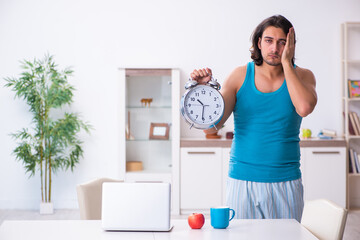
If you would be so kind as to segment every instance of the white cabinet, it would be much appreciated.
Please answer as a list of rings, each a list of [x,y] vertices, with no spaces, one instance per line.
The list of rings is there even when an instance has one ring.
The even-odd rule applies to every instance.
[[[222,148],[181,148],[180,176],[181,182],[180,192],[181,194],[180,203],[181,212],[184,213],[195,209],[208,211],[210,207],[222,205],[222,186],[223,182],[222,175]]]
[[[179,108],[180,102],[180,71],[177,69],[119,69],[119,87],[120,91],[119,98],[119,122],[120,144],[119,148],[120,156],[120,160],[119,178],[129,182],[170,182],[172,185],[172,212],[176,215],[179,211],[179,168],[180,146],[180,113]],[[133,166],[141,166],[140,170]]]
[[[226,205],[226,184],[228,176],[229,167],[230,155],[231,148],[222,148],[222,163],[223,167],[222,174],[222,205]]]
[[[304,200],[311,200],[321,198],[326,198],[336,203],[345,208],[346,208],[346,147],[307,147],[305,148],[301,148],[301,163],[302,177],[304,188]]]
[[[196,145],[194,141],[181,148],[180,170],[181,174],[180,180],[181,190],[180,205],[181,213],[185,214],[197,210],[207,212],[211,206],[220,205],[225,205],[226,197],[226,181],[228,173],[230,154],[230,147],[187,147],[192,144]],[[346,147],[343,140],[335,141],[323,141],[321,142],[308,140],[305,147],[301,147],[301,163],[302,179],[304,187],[304,200],[310,200],[320,198],[325,198],[333,201],[345,208],[346,206],[346,173],[347,169],[346,160]],[[360,199],[360,195],[353,194],[353,198]],[[198,145],[206,146],[210,144],[200,142]],[[354,177],[354,186],[360,186]],[[220,140],[218,145],[224,145]],[[312,147],[317,145],[320,147]]]
[[[197,210],[201,210],[205,212],[209,211],[210,207],[224,205],[226,204],[226,181],[228,174],[230,154],[230,148],[226,147],[225,148],[217,147],[213,148],[207,147],[196,147],[192,148],[181,148],[180,178],[181,192],[180,204],[181,212],[184,213],[191,212]]]

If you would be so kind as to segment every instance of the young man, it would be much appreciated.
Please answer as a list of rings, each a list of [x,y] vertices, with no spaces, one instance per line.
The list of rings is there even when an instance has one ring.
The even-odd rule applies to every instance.
[[[299,130],[302,119],[312,112],[317,102],[317,95],[315,89],[316,82],[313,73],[309,70],[294,65],[295,45],[295,33],[292,25],[284,16],[277,15],[266,19],[258,25],[252,36],[251,57],[253,61],[244,66],[236,68],[224,82],[221,90],[225,103],[225,112],[217,127],[221,127],[233,111],[234,117],[234,138],[232,144],[229,166],[229,175],[227,185],[227,203],[236,213],[236,218],[294,218],[300,222],[304,203],[303,198],[303,188],[301,180],[300,163]],[[210,68],[193,70],[191,77],[201,83],[207,82],[211,78],[212,72]],[[207,129],[208,134],[216,129]]]

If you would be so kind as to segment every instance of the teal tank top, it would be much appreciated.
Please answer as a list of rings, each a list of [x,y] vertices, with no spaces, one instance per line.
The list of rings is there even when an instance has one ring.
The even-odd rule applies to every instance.
[[[300,163],[299,131],[302,117],[298,115],[292,102],[289,94],[285,80],[280,88],[274,92],[266,93],[261,92],[255,87],[254,73],[254,62],[248,62],[246,76],[243,84],[236,95],[236,103],[233,111],[234,117],[234,136],[231,149],[229,168],[229,177],[245,181],[264,182],[277,182],[295,180],[301,178]]]

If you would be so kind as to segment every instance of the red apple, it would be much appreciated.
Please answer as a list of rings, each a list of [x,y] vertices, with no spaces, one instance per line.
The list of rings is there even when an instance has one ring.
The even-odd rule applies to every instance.
[[[200,213],[193,213],[188,216],[188,222],[189,226],[193,229],[201,229],[204,224],[205,220],[204,215]]]

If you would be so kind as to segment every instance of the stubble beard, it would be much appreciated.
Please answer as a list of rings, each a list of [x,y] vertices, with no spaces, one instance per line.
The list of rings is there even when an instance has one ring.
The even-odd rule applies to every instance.
[[[273,60],[274,61],[269,61],[265,58],[263,56],[263,61],[269,65],[272,66],[277,66],[281,65],[281,61],[277,61]]]

